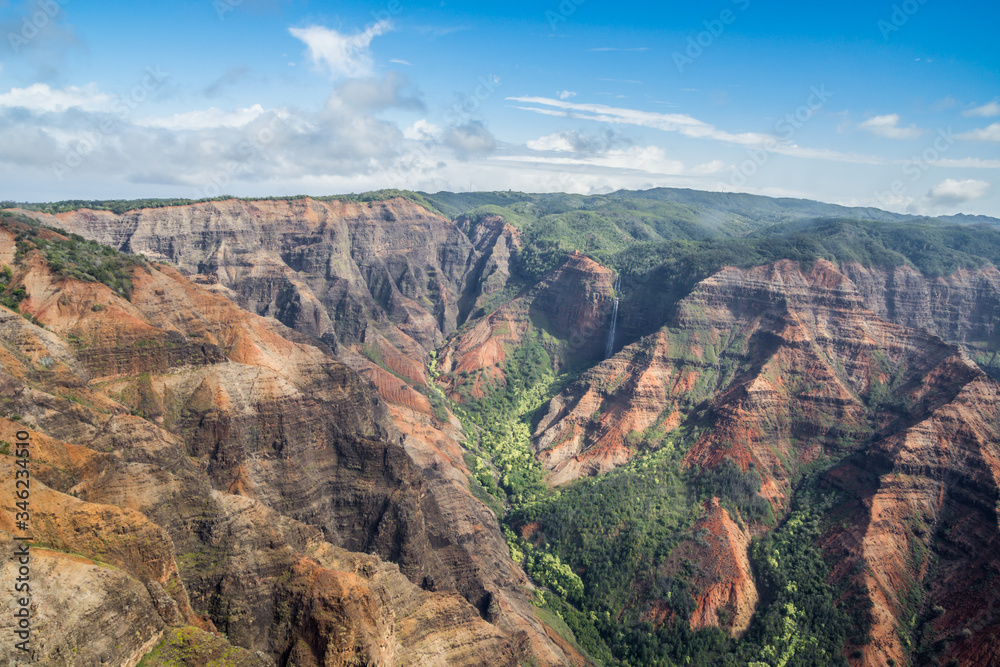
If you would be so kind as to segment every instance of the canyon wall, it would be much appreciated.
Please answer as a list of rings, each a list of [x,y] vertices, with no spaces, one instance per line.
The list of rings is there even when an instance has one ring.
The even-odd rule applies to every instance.
[[[479,664],[483,655],[509,666],[531,657],[545,664],[583,664],[580,655],[567,655],[536,617],[529,602],[531,585],[510,557],[494,516],[453,479],[446,485],[427,475],[406,449],[389,408],[370,384],[333,356],[327,346],[272,319],[255,315],[163,264],[132,267],[130,300],[101,284],[55,274],[33,243],[69,243],[44,229],[28,236],[28,250],[15,256],[17,224],[0,228],[1,262],[14,268],[11,281],[26,288],[18,313],[0,307],[0,439],[10,442],[22,428],[33,441],[32,529],[38,586],[33,599],[37,638],[31,658],[46,664],[134,664],[150,650],[164,658],[188,644],[209,654],[222,649],[212,633],[221,632],[246,664]],[[5,549],[12,552],[13,509],[0,513]],[[12,480],[14,460],[10,451],[1,461]],[[5,618],[14,619],[11,599],[4,599]],[[422,463],[442,469],[437,459]]]

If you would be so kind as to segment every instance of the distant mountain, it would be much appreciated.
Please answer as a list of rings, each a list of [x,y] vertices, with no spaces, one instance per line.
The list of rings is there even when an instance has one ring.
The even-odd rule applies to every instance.
[[[987,216],[977,215],[958,214],[949,216],[942,216],[937,219],[958,224],[966,224],[971,225],[982,224],[994,226],[1000,224],[1000,219]]]
[[[575,211],[594,211],[677,212],[677,208],[658,209],[654,204],[672,205],[693,216],[700,224],[721,235],[742,235],[769,225],[811,218],[845,218],[889,222],[940,222],[958,224],[1000,224],[1000,219],[983,216],[961,215],[933,218],[895,213],[871,207],[849,207],[803,199],[777,198],[740,193],[712,192],[671,188],[656,188],[642,191],[620,190],[609,194],[588,196],[560,193],[532,194],[515,192],[419,193],[445,215],[455,217],[485,206],[509,207],[519,211],[533,211],[540,215],[564,214]]]
[[[1000,226],[1000,218],[963,214],[935,217],[918,216],[895,213],[871,207],[849,207],[804,199],[778,198],[741,193],[714,192],[672,188],[654,188],[640,191],[621,190],[603,195],[584,195],[564,193],[529,193],[509,191],[446,192],[429,193],[395,189],[386,189],[358,194],[309,197],[304,195],[284,197],[243,198],[243,201],[289,201],[298,200],[372,202],[401,197],[450,219],[487,207],[500,207],[516,214],[538,217],[588,211],[605,214],[628,212],[654,218],[688,217],[715,234],[739,236],[773,224],[811,218],[843,218],[889,222],[938,222],[950,224]],[[122,213],[143,208],[159,208],[236,199],[230,195],[208,199],[70,200],[48,203],[20,203],[9,201],[0,203],[0,208],[17,208],[55,214],[84,208]]]

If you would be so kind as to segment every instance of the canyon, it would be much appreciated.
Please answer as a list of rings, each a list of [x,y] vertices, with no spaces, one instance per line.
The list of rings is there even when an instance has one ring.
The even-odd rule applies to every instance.
[[[515,464],[536,471],[549,499],[629,478],[650,461],[664,461],[685,491],[684,512],[656,560],[627,583],[630,599],[606,610],[656,629],[721,634],[715,641],[752,642],[777,597],[756,564],[767,536],[795,530],[802,498],[821,498],[822,516],[808,541],[828,566],[821,583],[837,593],[834,605],[866,626],[827,657],[855,665],[958,664],[999,665],[1000,387],[995,380],[1000,273],[989,262],[934,274],[909,261],[891,265],[834,257],[770,257],[746,267],[724,262],[684,274],[687,282],[580,247],[550,248],[514,213],[487,207],[446,216],[414,200],[398,197],[368,201],[327,199],[227,200],[131,210],[14,211],[0,225],[0,261],[25,293],[15,308],[0,308],[0,441],[24,429],[32,439],[32,550],[37,579],[35,660],[52,664],[202,664],[213,658],[240,665],[469,664],[593,665],[604,638],[583,640],[589,627],[603,629],[595,599],[566,595],[585,619],[540,603],[548,574],[526,565],[560,556],[588,594],[600,585],[560,542],[558,520],[517,521],[530,508],[500,450],[485,447],[499,413],[518,422]],[[84,239],[140,257],[127,266],[129,294],[54,266],[53,247],[82,263]],[[0,537],[9,556],[17,532],[10,507],[0,514]],[[525,262],[541,247],[555,259],[534,274]],[[605,353],[613,313],[620,319],[608,359]],[[812,625],[788,612],[806,642]],[[15,458],[1,457],[5,480],[14,476]]]

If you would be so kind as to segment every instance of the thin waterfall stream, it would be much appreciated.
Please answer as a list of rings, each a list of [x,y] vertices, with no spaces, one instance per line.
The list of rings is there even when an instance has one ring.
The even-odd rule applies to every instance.
[[[612,321],[606,348],[606,353],[605,358],[610,358],[613,352],[614,342],[619,304],[619,299],[618,292],[620,288],[621,276],[619,275],[616,280],[614,287],[615,294],[613,308]]]

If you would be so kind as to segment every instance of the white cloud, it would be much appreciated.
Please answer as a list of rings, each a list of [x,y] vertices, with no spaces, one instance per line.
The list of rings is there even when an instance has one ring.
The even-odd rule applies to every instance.
[[[259,105],[231,110],[211,108],[162,117],[136,118],[120,111],[121,101],[95,90],[66,89],[57,92],[40,85],[27,92],[16,90],[0,96],[0,177],[7,183],[14,176],[52,183],[59,193],[85,182],[104,184],[144,184],[148,187],[169,188],[179,196],[214,196],[213,191],[232,192],[258,184],[259,192],[278,182],[301,183],[312,178],[361,178],[368,174],[391,174],[395,168],[407,172],[429,160],[421,157],[429,151],[406,139],[397,124],[376,116],[389,108],[418,109],[421,103],[403,76],[393,73],[383,79],[349,79],[334,90],[325,108],[311,113]],[[468,154],[482,150],[487,140],[472,130],[451,139]],[[430,147],[445,156],[457,149],[445,146],[441,136]]]
[[[260,104],[256,104],[251,107],[227,112],[213,107],[205,110],[198,110],[177,114],[164,118],[151,117],[137,120],[136,124],[141,126],[174,130],[195,130],[226,127],[231,128],[244,127],[266,112]]]
[[[954,108],[959,104],[958,100],[948,94],[947,96],[936,101],[930,105],[930,110],[937,112],[943,112]]]
[[[114,105],[117,98],[111,95],[100,93],[94,83],[83,87],[69,86],[56,90],[43,83],[36,83],[26,88],[13,88],[8,92],[0,95],[0,107],[16,107],[38,112],[62,112],[72,108],[88,111],[109,111]]]
[[[405,60],[399,59],[390,59],[389,62],[397,64],[399,64],[407,66],[412,66],[412,63],[409,62]]]
[[[970,117],[993,117],[1000,116],[1000,102],[994,101],[989,103],[963,112],[963,116]]]
[[[496,148],[496,139],[481,123],[474,121],[461,126],[451,128],[445,137],[444,144],[452,148],[460,159],[467,159],[474,155],[483,155],[493,152]]]
[[[564,100],[569,99],[576,96],[578,93],[571,91],[567,90],[563,90],[558,92],[558,96],[560,100]]]
[[[385,77],[377,78],[349,79],[340,84],[327,102],[327,108],[343,107],[369,111],[378,111],[390,108],[398,108],[420,110],[424,106],[419,93],[411,85],[405,76],[396,72],[389,72]]]
[[[309,55],[315,67],[326,70],[334,77],[365,77],[372,73],[373,65],[370,53],[370,45],[373,39],[391,29],[391,24],[387,21],[379,21],[362,32],[346,36],[335,30],[315,25],[304,28],[290,28],[289,32],[308,46]]]
[[[404,138],[415,141],[438,141],[443,137],[443,132],[442,128],[429,122],[425,119],[421,119],[416,121],[413,125],[404,129],[403,134]]]
[[[745,145],[758,145],[766,143],[769,135],[752,133],[734,134],[723,131],[690,116],[682,114],[667,114],[635,110],[599,104],[581,104],[539,97],[508,97],[512,101],[555,108],[517,107],[520,109],[546,115],[593,120],[602,122],[631,124],[671,132],[679,132],[686,136],[698,138],[710,138]]]
[[[722,172],[729,167],[727,164],[720,160],[713,160],[713,161],[699,165],[697,165],[690,170],[692,174],[714,174]]]
[[[535,151],[573,152],[575,153],[592,154],[606,153],[616,148],[627,146],[631,144],[630,140],[610,129],[599,135],[588,135],[574,131],[564,131],[555,133],[525,142],[528,148]]]
[[[931,189],[928,196],[932,204],[943,206],[952,206],[983,198],[989,193],[991,186],[989,182],[971,179],[959,181],[954,179],[946,179]]]
[[[977,129],[970,132],[957,135],[958,138],[969,141],[979,141],[1000,142],[1000,122],[996,122],[985,128]]]
[[[1000,169],[1000,160],[986,160],[978,158],[967,158],[957,159],[944,158],[934,161],[929,161],[927,165],[950,168],[972,168],[995,169]]]
[[[665,150],[658,146],[630,146],[626,148],[615,148],[599,153],[575,153],[562,155],[524,154],[496,155],[494,160],[520,165],[564,169],[580,169],[592,174],[620,175],[627,174],[661,177],[666,176],[703,176],[720,173],[728,168],[724,162],[717,160],[696,166],[689,167],[679,160],[668,157]],[[537,140],[545,145],[560,146],[561,142],[566,139],[557,134]],[[569,153],[569,151],[557,149],[553,152]]]
[[[886,115],[876,116],[860,123],[859,127],[868,131],[878,136],[891,139],[915,139],[925,132],[914,125],[904,128],[898,126],[900,118],[898,114],[890,114]]]
[[[540,165],[550,165],[563,168],[572,167],[602,168],[617,171],[639,172],[658,175],[679,175],[688,172],[683,162],[667,158],[662,148],[655,146],[638,147],[634,146],[624,150],[614,150],[602,155],[580,156],[558,156],[524,155],[499,156],[495,159],[518,163]]]
[[[566,135],[570,133],[561,132],[541,137],[535,140],[530,140],[525,143],[530,150],[541,151],[571,152],[575,150],[570,139]]]
[[[453,126],[432,123],[429,112],[409,113],[423,107],[419,92],[398,72],[383,77],[346,80],[336,85],[324,107],[310,111],[254,105],[199,109],[173,115],[142,106],[123,118],[117,111],[117,99],[94,88],[40,89],[37,99],[12,90],[0,97],[0,179],[24,198],[198,197],[226,193],[247,196],[360,191],[394,186],[431,191],[472,188],[595,193],[616,189],[666,186],[725,191],[734,189],[728,177],[734,160],[743,159],[748,148],[799,156],[854,162],[868,158],[800,147],[773,136],[731,133],[684,114],[663,114],[537,98],[523,104],[535,113],[606,123],[552,133],[520,146],[502,143],[482,123]],[[623,125],[649,127],[729,145],[685,146],[637,145],[626,137]],[[809,180],[809,198],[829,198],[837,173],[817,166],[818,177]],[[1000,169],[1000,161],[967,158],[946,166]],[[751,188],[796,187],[786,179],[762,175]],[[52,166],[74,156],[80,166],[57,181]],[[943,184],[936,193],[941,202],[958,197]],[[899,172],[894,161],[884,161],[886,174]],[[958,186],[965,195],[976,195],[975,188]],[[108,119],[114,121],[109,131],[100,129]],[[992,195],[973,204],[986,207]],[[919,199],[929,209],[930,194]]]
[[[774,153],[803,158],[866,164],[883,164],[883,159],[862,155],[841,153],[833,150],[805,148],[773,135],[758,133],[731,133],[685,114],[650,112],[598,104],[582,104],[540,97],[507,97],[508,100],[539,106],[519,106],[515,108],[543,115],[616,124],[626,124],[655,129],[666,132],[676,132],[691,138],[712,140],[735,145],[760,149]]]

